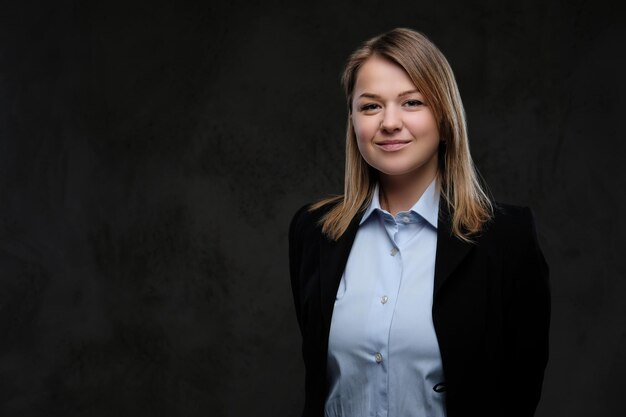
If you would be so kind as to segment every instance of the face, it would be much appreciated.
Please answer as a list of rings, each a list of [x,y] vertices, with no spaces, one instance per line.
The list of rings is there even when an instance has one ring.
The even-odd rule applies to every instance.
[[[352,107],[352,121],[360,152],[367,163],[382,173],[391,176],[418,174],[433,178],[437,170],[437,155],[440,138],[436,121],[430,107],[402,67],[382,57],[372,56],[366,60],[358,71],[354,89]]]

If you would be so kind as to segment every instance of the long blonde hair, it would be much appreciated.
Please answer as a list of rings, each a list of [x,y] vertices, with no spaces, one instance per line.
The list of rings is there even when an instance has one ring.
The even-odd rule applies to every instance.
[[[312,204],[307,210],[313,211],[327,204],[334,205],[320,220],[323,233],[333,240],[337,240],[346,230],[354,216],[365,209],[371,201],[378,172],[365,161],[359,151],[351,119],[353,91],[359,69],[366,60],[375,54],[388,59],[402,67],[431,107],[439,128],[440,139],[437,180],[443,197],[450,209],[452,233],[463,241],[472,242],[471,236],[481,231],[484,224],[493,217],[493,203],[474,165],[470,154],[464,110],[456,82],[451,67],[439,49],[422,33],[406,28],[397,28],[365,41],[349,58],[345,66],[341,79],[348,106],[344,194],[325,198]]]

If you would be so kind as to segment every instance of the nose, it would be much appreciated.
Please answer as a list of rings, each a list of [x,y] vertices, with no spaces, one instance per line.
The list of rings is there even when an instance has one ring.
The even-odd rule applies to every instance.
[[[398,110],[397,110],[392,107],[387,107],[384,112],[383,117],[381,121],[380,129],[387,132],[392,132],[396,130],[400,130],[402,127],[402,121]]]

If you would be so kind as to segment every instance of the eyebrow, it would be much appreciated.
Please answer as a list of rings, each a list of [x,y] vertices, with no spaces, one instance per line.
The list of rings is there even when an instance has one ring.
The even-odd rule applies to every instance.
[[[364,97],[369,98],[375,99],[379,99],[381,98],[379,95],[371,93],[362,93],[358,98]],[[398,97],[400,97],[413,93],[419,93],[418,90],[414,89],[410,90],[408,90],[398,94]]]

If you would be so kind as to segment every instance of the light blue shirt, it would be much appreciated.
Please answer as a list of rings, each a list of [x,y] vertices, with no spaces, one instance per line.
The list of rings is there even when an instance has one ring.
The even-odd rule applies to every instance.
[[[445,393],[432,389],[444,380],[439,348],[432,320],[432,307],[437,231],[439,192],[435,178],[410,210],[399,212],[395,217],[380,207],[378,183],[375,188],[372,201],[362,218],[338,290],[334,306],[329,337],[327,372],[329,380],[329,392],[326,400],[325,415],[331,417],[445,417]]]

